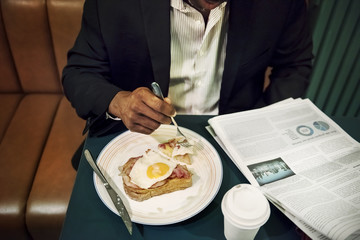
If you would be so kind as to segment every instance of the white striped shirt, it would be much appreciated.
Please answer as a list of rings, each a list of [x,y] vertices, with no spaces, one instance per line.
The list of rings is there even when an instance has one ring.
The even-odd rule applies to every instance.
[[[227,31],[227,27],[228,11],[226,7],[226,2],[221,4],[210,12],[207,24],[204,21],[204,19],[200,12],[181,0],[171,0],[171,60],[169,96],[177,112],[181,114],[218,114],[218,107],[220,92],[221,82],[224,66]]]

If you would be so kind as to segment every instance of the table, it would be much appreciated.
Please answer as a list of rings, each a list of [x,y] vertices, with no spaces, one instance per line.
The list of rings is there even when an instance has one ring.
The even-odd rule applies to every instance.
[[[97,194],[93,182],[93,172],[83,156],[81,158],[74,186],[63,227],[60,239],[158,239],[195,239],[199,240],[212,239],[225,239],[224,235],[223,218],[221,210],[221,201],[224,194],[233,186],[240,183],[249,183],[246,179],[207,131],[205,127],[210,116],[204,116],[180,115],[175,118],[179,125],[194,131],[206,138],[216,149],[222,161],[223,167],[223,177],[222,184],[217,195],[211,203],[201,212],[195,216],[182,222],[174,224],[162,226],[152,226],[133,223],[133,236],[129,235],[120,217],[115,214],[105,206]],[[302,239],[295,225],[288,219],[275,207],[271,204],[271,215],[267,223],[259,230],[256,239]],[[87,137],[84,148],[89,149],[95,159],[98,156],[103,147],[111,140],[125,129],[120,129],[108,135],[100,137]],[[356,140],[360,142],[360,132],[357,127],[360,125],[360,118],[350,118],[332,117],[336,122]]]

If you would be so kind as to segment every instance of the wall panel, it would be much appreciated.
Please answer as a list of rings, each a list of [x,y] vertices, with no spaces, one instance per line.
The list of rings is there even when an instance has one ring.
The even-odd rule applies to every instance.
[[[360,0],[312,0],[310,7],[310,11],[312,24],[314,45],[314,69],[311,78],[311,83],[307,95],[314,103],[328,115],[360,117],[360,68],[359,64],[360,36]]]

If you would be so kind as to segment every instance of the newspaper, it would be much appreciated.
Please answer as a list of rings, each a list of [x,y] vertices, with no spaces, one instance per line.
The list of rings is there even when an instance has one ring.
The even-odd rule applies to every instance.
[[[320,110],[308,99],[288,99],[284,101],[265,108],[217,116],[209,119],[209,130],[217,141],[251,184],[260,188],[266,197],[310,237],[314,239],[360,239],[360,144],[352,138],[340,127]]]

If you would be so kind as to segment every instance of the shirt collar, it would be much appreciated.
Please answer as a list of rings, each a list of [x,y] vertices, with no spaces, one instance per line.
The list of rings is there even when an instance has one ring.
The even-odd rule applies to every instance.
[[[172,7],[179,10],[185,10],[186,8],[184,3],[183,0],[171,0],[171,4],[170,2],[171,7]]]
[[[183,0],[171,0],[171,4],[170,2],[171,7],[172,7],[178,10],[186,12],[187,10],[186,5],[185,5]],[[227,3],[227,1],[222,2],[219,6],[212,10],[218,9],[221,9],[225,7]]]

